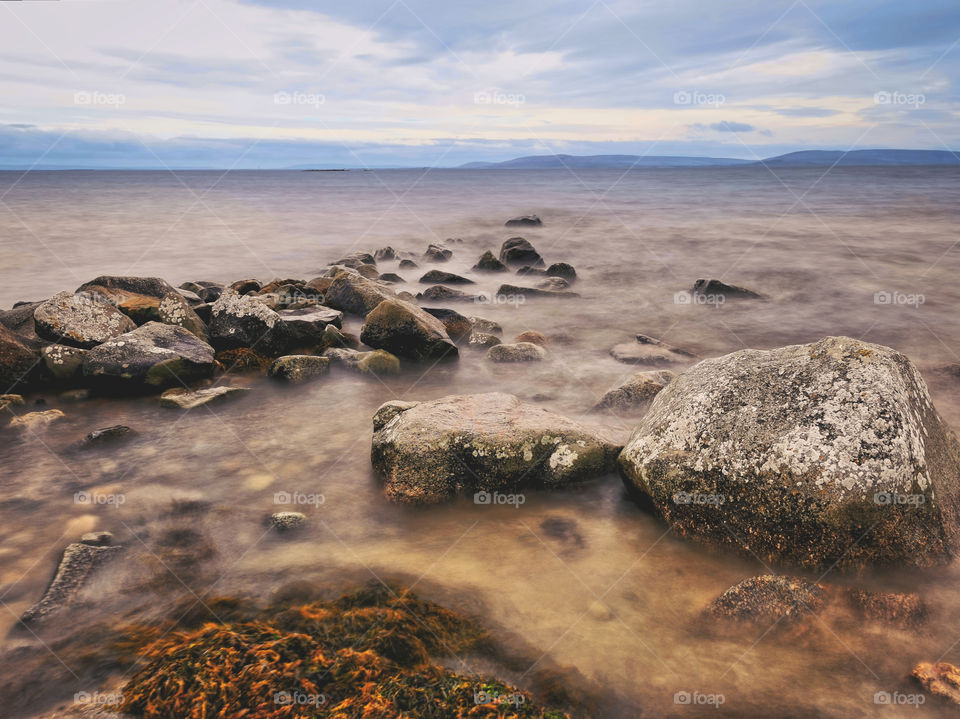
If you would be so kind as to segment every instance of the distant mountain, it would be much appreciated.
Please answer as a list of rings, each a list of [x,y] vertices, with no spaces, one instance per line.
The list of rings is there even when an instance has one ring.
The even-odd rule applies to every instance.
[[[561,154],[559,155],[531,156],[522,157],[502,162],[473,162],[460,166],[464,169],[626,169],[633,167],[687,167],[720,166],[750,164],[748,160],[724,158],[664,156],[612,155],[578,156]]]
[[[846,152],[817,150],[799,151],[758,161],[727,158],[669,156],[608,155],[583,156],[561,155],[525,156],[502,162],[473,162],[462,165],[460,169],[608,169],[710,167],[763,165],[779,167],[850,166],[960,165],[960,157],[950,151],[873,149]]]

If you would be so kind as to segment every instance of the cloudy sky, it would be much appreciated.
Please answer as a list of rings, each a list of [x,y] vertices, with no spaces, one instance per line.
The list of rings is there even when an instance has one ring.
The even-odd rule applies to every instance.
[[[957,0],[488,0],[274,0],[62,0],[0,3],[0,167],[206,167],[229,168],[451,166],[474,160],[501,160],[528,154],[630,154],[765,157],[795,150],[889,147],[943,149],[960,147],[956,79],[960,70],[960,5]]]

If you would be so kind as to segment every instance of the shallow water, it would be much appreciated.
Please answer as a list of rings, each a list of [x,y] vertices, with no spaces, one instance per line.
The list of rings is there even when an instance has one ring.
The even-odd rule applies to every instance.
[[[919,591],[934,609],[930,625],[912,633],[839,618],[818,619],[802,636],[757,626],[719,633],[698,618],[708,601],[742,578],[770,571],[755,559],[718,554],[669,534],[663,524],[631,503],[615,475],[577,490],[529,495],[521,508],[474,505],[469,498],[443,507],[411,508],[387,504],[369,467],[370,419],[382,401],[496,390],[508,392],[579,419],[600,422],[625,439],[637,416],[587,412],[601,394],[637,369],[609,358],[609,348],[642,332],[706,357],[845,334],[898,348],[921,366],[943,418],[960,427],[960,385],[937,368],[959,361],[956,283],[960,172],[945,168],[764,170],[763,168],[585,172],[465,171],[159,173],[0,173],[0,306],[42,298],[104,274],[157,275],[170,281],[317,276],[329,262],[352,249],[394,248],[422,252],[428,243],[458,237],[448,271],[466,272],[482,252],[519,233],[531,240],[548,262],[566,261],[577,267],[580,299],[454,308],[500,321],[506,337],[534,328],[551,338],[551,357],[540,366],[494,367],[465,348],[459,362],[410,369],[384,381],[340,373],[294,390],[243,377],[228,379],[255,388],[240,400],[181,413],[144,398],[71,403],[52,393],[41,398],[68,415],[41,438],[0,435],[0,598],[3,635],[42,591],[64,546],[85,531],[109,528],[127,548],[126,560],[104,571],[92,586],[96,609],[52,620],[37,637],[15,631],[2,641],[5,706],[26,717],[125,672],[97,672],[68,637],[84,621],[163,615],[182,595],[241,594],[264,598],[284,582],[307,579],[330,589],[373,577],[401,577],[428,596],[452,598],[553,661],[576,668],[622,705],[622,716],[876,716],[875,692],[916,692],[903,678],[917,661],[960,661],[960,631],[951,620],[960,607],[956,567],[928,571],[826,575],[829,581],[881,589]],[[323,505],[298,507],[312,518],[308,531],[280,539],[262,526],[278,492],[323,494]],[[698,277],[715,277],[756,290],[769,300],[698,307],[674,302]],[[139,439],[103,452],[77,454],[70,445],[92,429],[121,422],[141,431]],[[675,693],[723,694],[723,708],[678,706]],[[533,212],[544,218],[545,228],[504,229],[505,218]],[[886,707],[885,716],[933,716],[943,711],[929,703],[922,707]],[[121,506],[74,503],[80,490],[124,498]],[[877,304],[876,292],[898,293],[915,304]],[[505,277],[480,277],[479,290],[493,291]],[[421,271],[400,271],[414,292]],[[576,523],[573,531],[555,532],[558,517]],[[468,672],[472,659],[459,657],[453,665]]]

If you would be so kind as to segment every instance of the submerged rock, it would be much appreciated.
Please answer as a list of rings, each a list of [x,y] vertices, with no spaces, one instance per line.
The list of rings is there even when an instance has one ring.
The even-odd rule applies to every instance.
[[[269,519],[269,523],[271,527],[280,532],[285,532],[300,528],[306,525],[307,521],[307,517],[303,513],[291,511],[274,512]]]
[[[249,388],[218,386],[193,390],[182,388],[173,388],[164,392],[160,398],[160,406],[174,408],[189,409],[230,398],[236,398],[249,391]]]
[[[787,623],[795,622],[807,614],[818,612],[828,599],[824,586],[802,578],[771,575],[762,575],[745,580],[727,590],[710,604],[708,611],[712,616],[768,625],[775,621]]]
[[[51,341],[88,349],[136,328],[136,324],[111,304],[93,299],[90,295],[61,292],[39,305],[34,312],[35,328],[39,336]]]
[[[407,281],[402,277],[395,273],[384,273],[379,275],[377,279],[378,279],[382,282],[395,283],[404,283]]]
[[[475,284],[474,281],[462,276],[449,272],[434,269],[427,272],[420,278],[419,282],[427,284]]]
[[[452,251],[441,245],[435,244],[430,244],[427,249],[424,255],[424,260],[435,262],[447,262],[452,256]]]
[[[348,369],[355,370],[364,374],[377,375],[390,375],[399,373],[400,369],[399,359],[390,353],[379,349],[367,352],[361,352],[356,350],[343,348],[330,348],[323,353],[323,357],[328,357],[333,361]]]
[[[698,295],[707,295],[720,296],[731,299],[762,299],[763,296],[751,290],[741,287],[727,284],[719,280],[713,279],[698,279],[695,283],[692,289],[692,293]]]
[[[81,591],[92,573],[105,562],[117,556],[123,549],[118,546],[93,546],[82,543],[74,543],[67,546],[62,556],[54,578],[39,601],[24,612],[19,621],[27,624],[35,624],[40,622],[69,605]]]
[[[557,277],[565,279],[571,282],[578,277],[575,268],[569,264],[560,262],[562,263],[555,263],[549,266],[546,271],[546,275],[552,277]]]
[[[395,249],[389,246],[377,249],[374,253],[374,258],[376,262],[389,260],[393,260],[397,258],[397,254]]]
[[[543,225],[542,220],[536,215],[527,215],[513,218],[509,220],[505,223],[505,227],[515,227],[519,226],[530,227],[538,227]]]
[[[515,237],[507,240],[502,245],[499,256],[499,260],[507,266],[522,266],[541,267],[545,264],[542,258],[530,242],[521,237]]]
[[[482,299],[480,296],[472,295],[459,290],[451,289],[441,285],[435,285],[418,294],[415,298],[435,302],[477,302]]]
[[[569,283],[566,279],[558,277],[548,277],[536,284],[536,289],[560,291],[569,288]]]
[[[636,342],[629,342],[616,345],[610,351],[610,355],[618,361],[629,364],[660,366],[689,362],[695,356],[691,353],[671,346],[657,339],[644,335],[637,335]]]
[[[39,343],[22,336],[18,335],[4,326],[0,326],[0,391],[7,391],[19,385],[27,385],[31,384],[41,358],[40,347]]]
[[[503,284],[498,288],[497,295],[513,298],[528,298],[537,297],[561,299],[571,299],[580,297],[579,293],[563,290],[556,290],[524,287],[508,284]]]
[[[306,355],[288,355],[276,359],[269,368],[268,375],[274,378],[293,383],[301,383],[328,373],[331,361],[329,357]]]
[[[828,337],[814,344],[792,346],[766,351],[746,350],[701,362],[677,377],[658,394],[621,455],[620,465],[627,484],[645,494],[677,533],[772,559],[807,567],[883,564],[926,566],[945,561],[956,552],[960,514],[960,446],[934,409],[923,380],[907,357],[889,348],[842,337]],[[678,501],[678,497],[714,497],[715,502]]]
[[[657,371],[644,371],[635,373],[625,382],[619,386],[606,392],[594,406],[594,410],[608,409],[625,411],[643,407],[655,397],[671,380],[676,375],[667,369]]]
[[[424,311],[441,321],[449,336],[455,341],[460,341],[465,337],[469,336],[472,330],[472,324],[470,319],[452,309],[442,308],[424,308]]]
[[[80,441],[79,446],[82,449],[89,449],[98,447],[124,439],[135,437],[138,433],[127,425],[116,425],[114,426],[98,429],[88,434]]]
[[[498,344],[491,346],[486,355],[487,359],[499,363],[527,362],[540,361],[546,358],[547,354],[546,350],[540,346],[529,342],[519,342],[511,344]]]
[[[516,343],[521,343],[528,342],[545,348],[548,344],[546,336],[537,331],[531,330],[527,330],[515,336],[513,341]]]
[[[508,271],[507,266],[495,257],[490,250],[484,252],[473,267],[473,271],[482,272],[504,272]]]
[[[360,336],[361,341],[371,347],[385,350],[395,355],[418,360],[425,360],[445,358],[456,358],[458,354],[457,347],[448,335],[442,322],[416,305],[397,299],[382,301],[373,311],[368,314]]]
[[[395,297],[394,293],[386,287],[366,278],[345,271],[341,271],[335,275],[324,296],[324,302],[332,308],[364,317],[372,311],[380,302]]]
[[[525,489],[556,488],[593,479],[614,469],[618,448],[598,430],[587,427],[547,410],[523,403],[514,396],[498,393],[472,395],[457,395],[420,403],[387,402],[375,415],[371,457],[374,469],[384,482],[387,496],[393,501],[409,503],[430,503],[443,501],[463,492],[515,492]]]
[[[85,376],[116,385],[140,385],[147,388],[155,388],[186,383],[211,376],[214,368],[214,349],[183,327],[150,322],[134,330],[102,344],[88,351],[83,360],[83,371]]]
[[[410,259],[401,259],[398,265],[399,269],[416,269],[420,266],[414,261]]]

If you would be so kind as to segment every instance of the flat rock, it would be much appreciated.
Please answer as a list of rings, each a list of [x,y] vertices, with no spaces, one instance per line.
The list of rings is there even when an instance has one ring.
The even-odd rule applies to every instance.
[[[671,346],[657,339],[643,335],[637,335],[637,341],[618,344],[610,350],[610,355],[618,361],[628,364],[659,366],[687,363],[694,357],[691,353]]]
[[[376,375],[390,375],[399,373],[400,369],[399,359],[391,353],[379,349],[367,352],[363,352],[352,349],[342,348],[330,348],[323,353],[323,357],[328,357],[334,362],[348,369],[354,370],[363,374]]]
[[[128,386],[139,385],[145,388],[155,388],[186,383],[211,376],[214,368],[214,352],[213,348],[182,327],[154,322],[149,322],[134,330],[102,344],[88,351],[83,360],[83,374],[104,383]]]
[[[466,293],[440,285],[435,285],[416,295],[417,299],[435,302],[478,302],[482,300],[482,297]]]
[[[475,284],[474,281],[462,276],[449,272],[435,269],[427,272],[420,278],[419,282],[427,284]]]
[[[867,565],[926,566],[947,561],[956,551],[960,519],[960,446],[937,414],[920,374],[905,356],[887,347],[841,337],[828,337],[816,343],[768,350],[747,350],[703,361],[676,377],[657,395],[619,459],[626,483],[646,495],[676,533],[777,561],[812,568]],[[674,501],[678,494],[720,497],[723,501],[706,504]]]
[[[306,355],[288,355],[276,359],[268,369],[268,375],[274,378],[292,383],[301,383],[328,373],[331,361],[329,357]]]
[[[214,402],[218,402],[230,398],[236,398],[249,391],[249,388],[218,386],[193,390],[188,390],[184,388],[173,388],[164,392],[160,397],[160,406],[172,408],[191,409]]]
[[[136,328],[136,324],[111,304],[93,299],[89,295],[61,292],[38,306],[34,313],[35,328],[38,335],[50,341],[88,349]]]
[[[608,410],[628,411],[644,407],[671,381],[675,374],[667,369],[657,371],[645,371],[634,373],[628,380],[617,387],[606,392],[594,406],[593,410]]]
[[[580,297],[579,293],[563,290],[564,291],[517,286],[510,284],[502,284],[498,290],[496,295],[517,298],[531,298],[535,297],[561,299],[571,299]]]
[[[306,308],[281,310],[277,312],[280,325],[277,329],[281,334],[284,348],[304,348],[313,347],[324,344],[324,337],[327,327],[331,326],[338,329],[342,327],[343,313],[337,310],[320,305]]]
[[[542,220],[536,215],[526,215],[524,216],[519,216],[511,219],[505,222],[505,227],[538,227],[543,225]]]
[[[488,360],[498,363],[508,363],[541,361],[546,358],[547,352],[543,347],[529,342],[520,342],[508,344],[498,344],[490,347],[486,355]]]
[[[287,511],[274,513],[270,516],[269,525],[278,531],[283,532],[294,530],[305,526],[307,522],[307,516],[299,512]]]
[[[388,499],[405,503],[431,503],[443,501],[465,492],[492,491],[516,492],[525,489],[556,488],[591,480],[612,470],[618,448],[599,430],[585,426],[542,408],[523,403],[514,396],[499,393],[472,395],[454,395],[427,402],[387,402],[375,415],[371,457],[374,469],[384,482]]]
[[[63,554],[54,577],[41,599],[35,604],[26,610],[19,620],[27,625],[39,623],[72,603],[96,569],[123,551],[121,546],[93,546],[82,543],[74,543],[67,546]]]
[[[341,271],[335,275],[324,296],[324,301],[328,306],[341,311],[364,317],[372,311],[380,302],[395,297],[394,293],[388,288],[373,281],[348,272]]]
[[[475,349],[487,349],[502,343],[501,339],[495,335],[475,331],[470,334],[468,342],[468,347]]]
[[[475,316],[471,316],[467,318],[470,322],[474,331],[501,336],[503,332],[502,326],[498,323],[494,321]]]
[[[542,258],[530,242],[521,237],[515,237],[507,240],[502,245],[499,256],[499,260],[507,266],[522,266],[541,267],[545,264]]]
[[[826,604],[827,592],[823,586],[802,578],[776,575],[762,575],[744,580],[727,590],[711,603],[707,612],[715,617],[768,625],[774,622],[792,623],[811,613],[816,613]]]
[[[728,284],[716,279],[698,279],[691,290],[693,294],[720,296],[726,299],[763,299],[762,295],[746,288]]]

